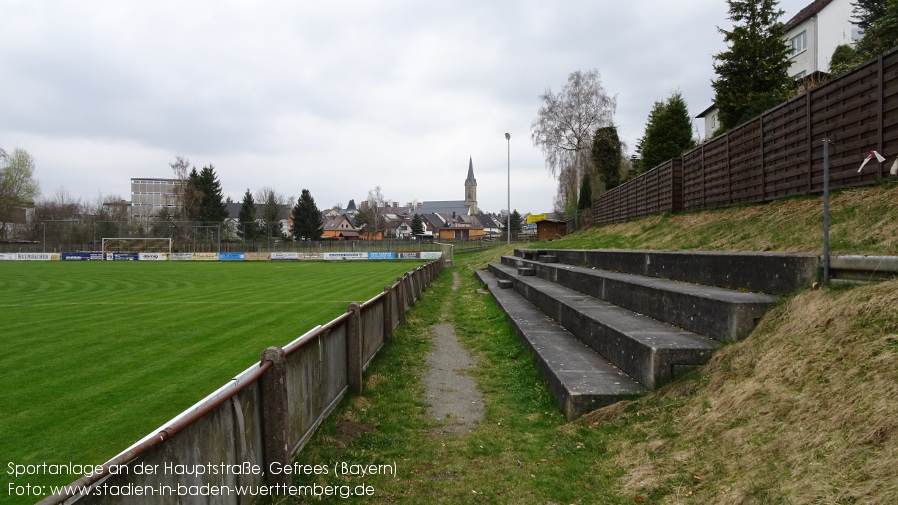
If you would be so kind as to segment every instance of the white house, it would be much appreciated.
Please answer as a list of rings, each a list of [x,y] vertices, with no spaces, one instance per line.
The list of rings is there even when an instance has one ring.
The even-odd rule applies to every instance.
[[[791,48],[790,58],[792,62],[788,73],[797,81],[818,73],[828,73],[830,59],[836,47],[843,44],[854,44],[862,35],[857,26],[851,22],[852,12],[852,0],[815,0],[795,14],[784,26],[786,41]],[[695,117],[704,119],[705,125],[704,138],[709,139],[719,127],[718,110],[713,104]]]
[[[845,44],[853,45],[861,37],[861,32],[857,26],[851,22],[852,12],[852,0],[815,0],[796,14],[785,25],[785,38],[791,49],[791,64],[789,73],[796,80],[804,78],[818,72],[828,73],[830,59],[836,47]]]

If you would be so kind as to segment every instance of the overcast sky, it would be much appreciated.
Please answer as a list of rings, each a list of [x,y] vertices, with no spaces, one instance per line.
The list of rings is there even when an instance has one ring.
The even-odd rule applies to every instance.
[[[244,192],[269,186],[290,197],[308,188],[321,209],[363,198],[377,185],[386,197],[399,201],[462,200],[469,157],[473,158],[480,208],[495,212],[506,208],[509,146],[503,134],[510,133],[511,207],[523,213],[551,211],[556,185],[529,136],[544,90],[560,91],[572,71],[598,69],[606,92],[617,97],[616,125],[630,152],[643,131],[652,104],[680,89],[693,117],[712,103],[712,56],[725,48],[717,27],[730,28],[725,0],[400,1],[96,1],[0,0],[0,144],[7,152],[19,146],[33,155],[43,195],[50,198],[61,188],[82,201],[115,194],[129,200],[131,177],[170,178],[175,155],[186,156],[198,169],[213,164],[227,196],[239,202]],[[781,0],[786,21],[811,0]]]

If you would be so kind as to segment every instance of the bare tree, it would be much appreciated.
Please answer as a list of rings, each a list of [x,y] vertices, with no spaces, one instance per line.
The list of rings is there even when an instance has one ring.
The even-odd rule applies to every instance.
[[[571,73],[564,88],[557,94],[548,89],[539,97],[542,104],[537,117],[531,125],[531,138],[535,146],[539,147],[544,153],[547,167],[554,176],[563,166],[576,166],[589,159],[587,154],[591,147],[594,133],[597,128],[611,125],[616,108],[616,98],[609,96],[603,88],[598,70],[592,70],[587,72],[576,71]]]
[[[35,168],[33,159],[29,153],[23,149],[16,147],[10,156],[3,152],[0,156],[0,239],[6,239],[8,224],[23,221],[25,206],[32,205],[40,193],[38,181],[34,177]]]
[[[280,225],[280,221],[287,218],[288,212],[286,205],[287,200],[284,195],[280,194],[272,188],[267,186],[258,190],[255,196],[255,201],[262,206],[262,211],[261,216],[257,216],[261,221],[261,229],[269,237],[282,237],[284,233]]]
[[[377,234],[386,230],[386,221],[384,209],[384,198],[380,186],[377,186],[368,192],[365,208],[359,211],[355,218],[355,225],[363,230],[361,231],[372,239],[376,238]]]
[[[195,214],[203,195],[198,189],[195,184],[190,184],[191,170],[189,159],[181,155],[177,155],[175,162],[169,164],[174,174],[175,178],[180,181],[180,187],[178,193],[176,204],[177,210],[175,214],[167,214],[166,218],[173,218],[176,216],[181,220],[189,220],[191,215]]]
[[[577,71],[571,73],[564,88],[557,94],[548,89],[540,96],[541,105],[537,117],[531,124],[531,140],[543,152],[547,168],[559,179],[558,198],[556,208],[576,207],[578,181],[582,179],[583,173],[595,173],[590,154],[594,133],[598,128],[611,126],[616,107],[616,98],[608,95],[602,85],[598,69],[585,72]]]

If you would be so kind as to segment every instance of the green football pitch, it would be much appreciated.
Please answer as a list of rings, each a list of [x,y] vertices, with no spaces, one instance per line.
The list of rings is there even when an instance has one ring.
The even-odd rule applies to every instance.
[[[0,395],[0,484],[0,502],[6,501],[9,482],[16,480],[8,474],[8,464],[100,464],[195,403],[256,362],[265,347],[284,345],[319,324],[324,324],[344,312],[350,303],[366,301],[422,262],[343,262],[245,262],[235,263],[165,262],[0,262],[0,369],[3,391]],[[39,478],[42,484],[66,484],[74,478]]]

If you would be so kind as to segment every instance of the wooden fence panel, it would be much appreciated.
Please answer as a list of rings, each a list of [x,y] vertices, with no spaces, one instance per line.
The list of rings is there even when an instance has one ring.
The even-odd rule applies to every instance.
[[[728,190],[724,204],[728,205],[741,202],[750,202],[759,201],[763,196],[763,176],[762,121],[760,117],[743,125],[729,137]]]
[[[811,90],[811,138],[813,149],[811,180],[807,191],[818,192],[823,190],[822,139],[830,138],[830,187],[837,188],[872,183],[879,179],[878,162],[862,173],[857,172],[860,163],[870,150],[878,150],[879,105],[879,60],[867,63],[859,69]]]
[[[849,73],[839,76],[684,154],[682,159],[663,164],[597,199],[594,204],[596,223],[633,218],[667,210],[677,211],[725,206],[741,202],[756,202],[823,191],[823,140],[830,139],[830,187],[837,188],[870,184],[887,177],[894,177],[889,172],[898,155],[898,50],[893,50]],[[873,160],[859,174],[858,167],[871,150],[876,150],[887,159],[883,164]]]
[[[810,167],[809,134],[807,118],[809,94],[805,93],[767,114],[762,118],[764,125],[764,148],[763,152],[764,172],[764,201],[802,193],[806,191]]]

